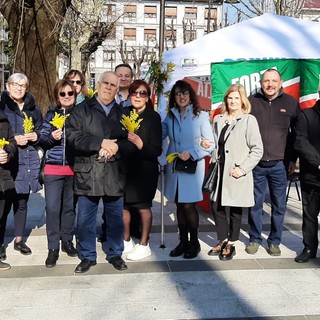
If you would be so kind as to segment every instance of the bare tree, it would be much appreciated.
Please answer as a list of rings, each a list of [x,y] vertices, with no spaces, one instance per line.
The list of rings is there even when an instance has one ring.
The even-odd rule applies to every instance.
[[[10,38],[12,43],[13,57],[13,72],[24,72],[30,80],[30,90],[34,95],[43,112],[47,109],[49,102],[53,100],[52,89],[57,79],[57,57],[60,50],[75,61],[81,61],[74,64],[73,67],[86,71],[90,56],[112,31],[119,15],[109,13],[107,8],[112,8],[112,4],[102,0],[0,0],[0,10],[8,24]],[[61,29],[64,36],[64,41],[60,42]]]
[[[119,50],[123,63],[129,64],[130,60],[134,60],[133,67],[133,78],[135,79],[139,79],[141,74],[141,66],[142,64],[145,60],[148,55],[149,45],[138,48],[132,47],[130,48],[131,50],[129,54],[126,43],[123,43],[123,40],[120,40],[120,46]],[[130,55],[132,54],[132,57],[128,56]]]
[[[304,6],[306,0],[238,0],[240,3],[236,4],[229,2],[228,6],[235,8],[244,18],[250,18],[261,15],[268,12],[275,13],[279,15],[294,17],[299,17],[300,13]],[[238,18],[239,21],[239,15]]]
[[[38,103],[43,110],[47,107],[48,101],[52,101],[52,88],[57,78],[56,63],[58,51],[57,45],[62,21],[67,9],[71,5],[71,0],[21,0],[17,1],[11,0],[2,0],[0,3],[0,11],[7,21],[13,48],[13,72],[24,72],[28,76],[30,83],[30,89],[35,96]]]

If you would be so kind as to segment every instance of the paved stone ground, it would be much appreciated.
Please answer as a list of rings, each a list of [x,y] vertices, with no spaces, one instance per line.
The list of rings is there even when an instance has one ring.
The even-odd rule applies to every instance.
[[[178,242],[174,204],[165,202],[163,218],[165,234],[161,235],[161,197],[158,191],[154,204],[154,223],[150,240],[153,255],[142,261],[128,263],[128,270],[120,273],[107,263],[101,244],[97,242],[98,264],[85,274],[74,274],[74,268],[79,262],[78,258],[72,258],[61,252],[56,268],[48,269],[44,266],[47,250],[45,227],[45,212],[43,194],[32,194],[30,201],[27,227],[28,235],[27,242],[34,254],[25,257],[13,249],[13,218],[9,217],[7,237],[7,262],[11,264],[11,270],[0,272],[0,320],[48,319],[57,320],[129,319],[252,319],[285,320],[320,319],[320,258],[315,259],[306,264],[296,264],[293,259],[302,249],[301,234],[301,202],[297,200],[296,190],[291,188],[286,214],[281,257],[270,257],[262,246],[256,255],[247,255],[244,250],[248,238],[247,231],[247,214],[243,215],[243,226],[240,239],[236,246],[237,253],[233,260],[225,262],[220,261],[217,257],[208,257],[207,252],[216,242],[215,227],[210,214],[200,209],[200,237],[202,249],[198,257],[190,261],[180,258],[169,258],[169,252]],[[265,203],[264,234],[265,240],[271,225],[269,220],[270,205]],[[97,226],[102,220],[98,217]]]

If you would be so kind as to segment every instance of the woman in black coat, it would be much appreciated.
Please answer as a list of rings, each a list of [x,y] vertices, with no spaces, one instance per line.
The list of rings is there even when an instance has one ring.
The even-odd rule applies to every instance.
[[[4,112],[0,109],[0,138],[1,142],[0,149],[0,270],[5,270],[10,269],[10,265],[1,261],[6,260],[6,249],[4,243],[5,232],[6,226],[7,216],[10,210],[11,200],[13,196],[15,187],[13,177],[16,174],[18,162],[17,163],[16,153],[17,149],[16,144],[12,130],[11,126]]]
[[[156,191],[159,171],[157,157],[161,154],[162,148],[162,134],[161,119],[158,113],[153,110],[152,103],[150,99],[151,91],[149,85],[144,81],[140,80],[136,80],[129,86],[129,94],[132,106],[130,109],[136,111],[139,115],[138,119],[142,119],[140,126],[136,133],[128,133],[128,140],[135,144],[138,150],[128,161],[128,171],[125,194],[124,217],[124,223],[125,227],[124,236],[125,252],[129,252],[127,256],[127,260],[139,260],[151,255],[151,251],[148,243],[149,235],[152,223],[152,210],[151,212],[152,202]],[[142,232],[140,242],[134,246],[133,241],[130,236],[130,208],[136,208],[141,216],[142,228]]]
[[[27,77],[21,73],[14,73],[9,77],[6,85],[7,91],[4,91],[1,96],[0,107],[6,114],[11,125],[18,148],[19,164],[18,172],[15,178],[15,187],[16,193],[13,200],[14,223],[15,227],[14,233],[15,233],[14,249],[25,255],[32,254],[31,249],[27,246],[23,240],[24,233],[27,215],[27,209],[30,191],[34,193],[38,191],[42,188],[38,180],[40,165],[40,158],[37,149],[38,141],[42,124],[42,114],[31,93],[27,92],[29,83]],[[29,121],[29,127],[24,127],[27,117]]]

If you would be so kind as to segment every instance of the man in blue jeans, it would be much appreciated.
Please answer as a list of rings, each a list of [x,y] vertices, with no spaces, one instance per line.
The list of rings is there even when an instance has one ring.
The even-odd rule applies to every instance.
[[[74,271],[78,273],[82,273],[87,271],[96,264],[96,217],[100,199],[102,199],[106,221],[106,238],[108,245],[107,260],[118,270],[126,270],[127,266],[121,256],[124,248],[123,241],[123,198],[126,175],[126,167],[125,158],[132,154],[137,148],[127,139],[127,133],[122,127],[120,121],[126,108],[121,107],[116,103],[115,98],[119,85],[119,77],[113,72],[103,72],[98,82],[98,92],[91,100],[85,101],[74,108],[71,115],[66,122],[67,143],[75,150],[75,161],[74,165],[75,179],[74,190],[78,198],[78,250],[81,261]]]
[[[280,247],[286,204],[287,173],[284,163],[285,156],[289,158],[288,174],[293,173],[295,166],[296,156],[293,150],[293,130],[294,124],[300,109],[298,101],[293,97],[283,92],[281,74],[275,69],[269,69],[264,72],[260,82],[261,86],[261,90],[249,97],[252,108],[251,112],[257,119],[263,143],[264,151],[263,157],[253,171],[255,204],[249,212],[249,230],[250,242],[246,247],[246,252],[250,254],[255,254],[258,250],[262,242],[262,225],[263,205],[267,188],[269,188],[271,203],[271,229],[267,241],[267,251],[270,255],[275,256],[281,255]]]

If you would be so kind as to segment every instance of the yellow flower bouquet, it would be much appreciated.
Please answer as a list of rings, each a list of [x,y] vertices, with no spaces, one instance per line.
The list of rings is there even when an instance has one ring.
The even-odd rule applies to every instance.
[[[55,113],[55,114],[53,118],[50,122],[50,124],[51,124],[58,129],[62,129],[64,125],[66,120],[70,114],[69,114],[65,116],[56,112]]]
[[[3,149],[5,145],[8,145],[9,143],[5,138],[1,138],[3,139],[0,139],[0,149]]]
[[[139,119],[139,117],[138,113],[134,110],[130,112],[130,116],[122,115],[122,119],[120,121],[121,123],[128,132],[132,133],[136,133],[140,127],[140,123],[141,123],[143,119]]]
[[[179,155],[179,153],[177,152],[173,152],[175,153],[172,153],[168,155],[167,155],[166,159],[169,164],[173,162]]]
[[[25,112],[23,112],[24,117],[23,126],[24,132],[25,134],[30,133],[34,131],[34,127],[33,120],[31,116],[29,118]]]

